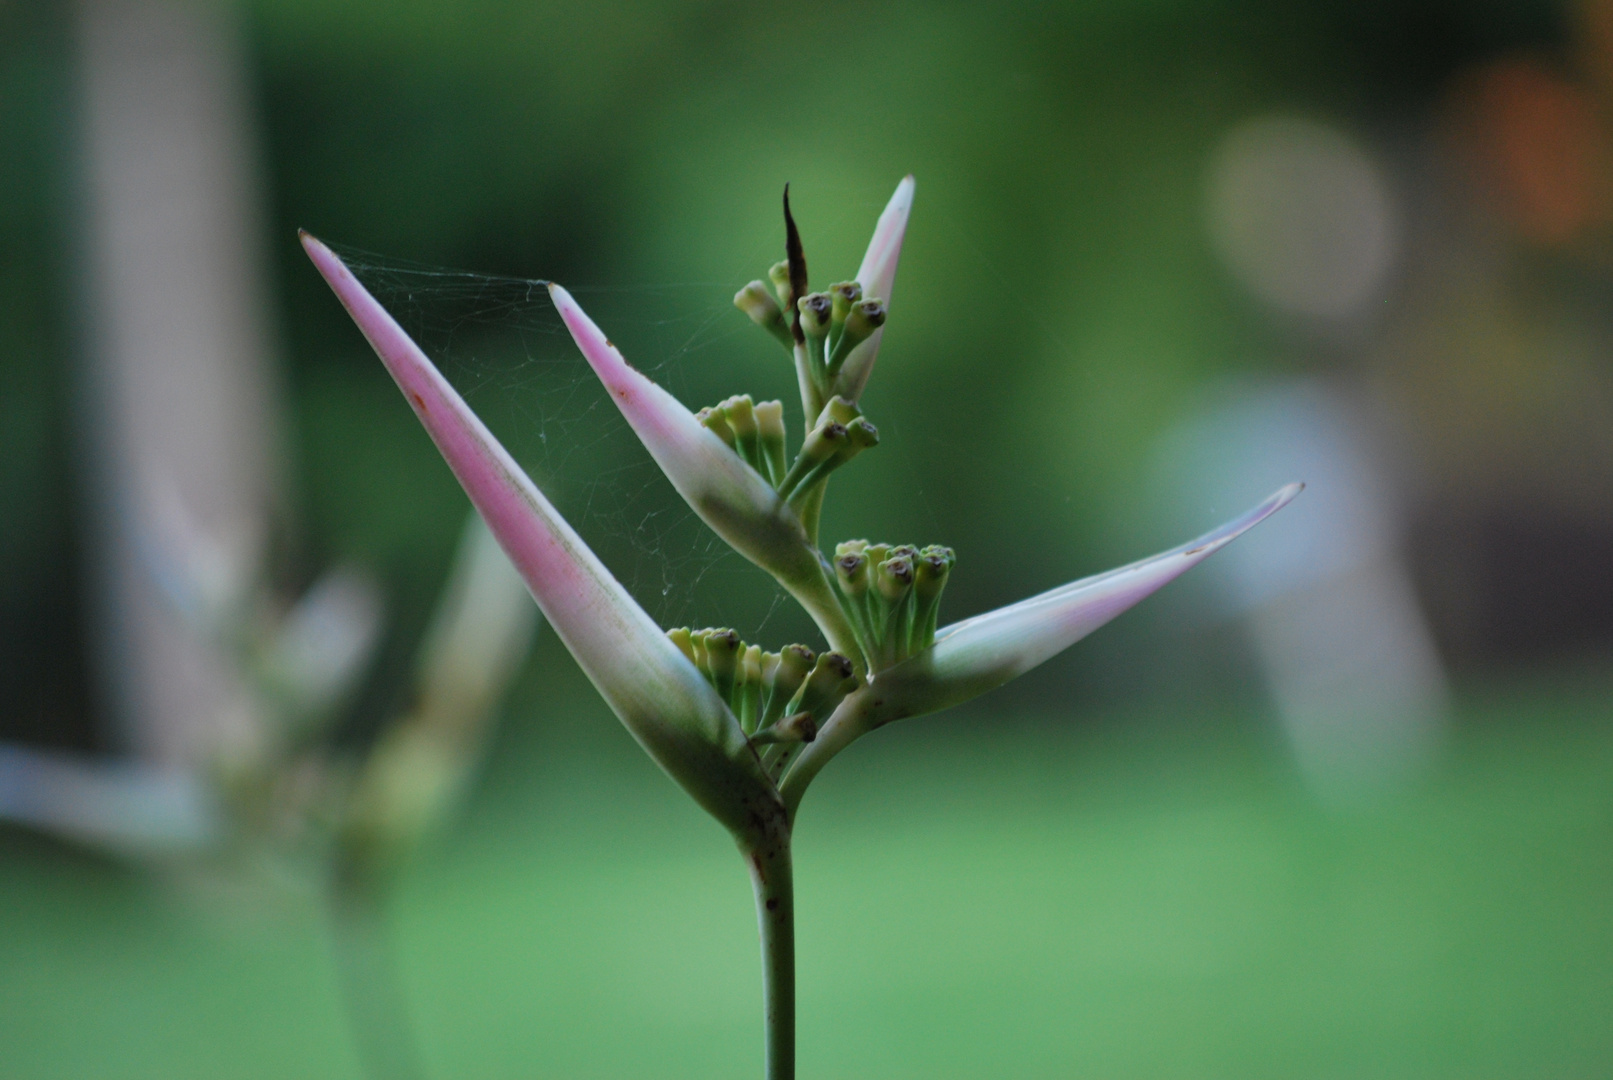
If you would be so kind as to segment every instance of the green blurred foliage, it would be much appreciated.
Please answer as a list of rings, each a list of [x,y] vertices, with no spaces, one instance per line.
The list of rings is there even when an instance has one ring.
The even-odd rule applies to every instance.
[[[1613,957],[1605,900],[1613,881],[1606,777],[1613,760],[1605,683],[1565,692],[1563,681],[1469,699],[1455,752],[1414,795],[1369,813],[1324,814],[1299,790],[1261,718],[1237,709],[1169,716],[1152,707],[1106,713],[1086,728],[968,715],[884,730],[826,774],[799,831],[802,1074],[822,1078],[1391,1078],[1425,1080],[1602,1075],[1613,1056],[1613,1013],[1605,974]],[[452,845],[410,881],[394,908],[400,967],[432,1077],[753,1077],[760,1049],[754,922],[732,847],[673,786],[651,772],[601,708],[579,703],[592,727],[581,738],[531,729],[496,760],[494,783]],[[12,931],[0,943],[0,1045],[9,1079],[356,1077],[318,916],[296,905],[225,910],[205,892],[155,894],[141,878],[13,842],[0,895]],[[538,687],[521,708],[547,712],[553,695]]]
[[[0,732],[58,746],[88,743],[93,737],[79,605],[73,439],[70,433],[73,383],[69,359],[74,330],[66,316],[72,188],[67,152],[71,139],[66,35],[62,13],[53,5],[0,4],[0,388],[0,581]]]

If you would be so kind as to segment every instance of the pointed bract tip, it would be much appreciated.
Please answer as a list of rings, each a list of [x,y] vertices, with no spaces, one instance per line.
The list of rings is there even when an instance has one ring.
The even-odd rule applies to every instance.
[[[1246,513],[1185,544],[1133,564],[1070,583],[1013,605],[967,619],[936,632],[933,647],[881,674],[881,696],[894,717],[916,715],[970,699],[1049,659],[1185,572],[1291,502],[1304,487],[1296,482],[1280,489]]]

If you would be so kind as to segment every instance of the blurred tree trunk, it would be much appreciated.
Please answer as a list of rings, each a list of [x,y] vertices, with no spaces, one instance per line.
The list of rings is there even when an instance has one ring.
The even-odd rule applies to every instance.
[[[264,311],[258,187],[241,54],[227,5],[177,0],[78,0],[80,157],[85,205],[79,240],[84,361],[81,453],[88,477],[92,598],[103,692],[116,726],[114,740],[153,766],[185,768],[251,741],[256,719],[237,676],[208,634],[196,632],[195,617],[249,590],[260,572],[275,489],[277,415]]]

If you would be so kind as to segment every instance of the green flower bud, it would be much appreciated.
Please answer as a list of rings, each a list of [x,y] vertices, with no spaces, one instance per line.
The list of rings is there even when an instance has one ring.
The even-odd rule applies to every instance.
[[[714,406],[702,409],[695,416],[700,423],[716,434],[747,464],[775,489],[786,474],[782,404],[776,401],[754,404],[748,395],[736,395]]]
[[[702,408],[696,415],[696,419],[703,425],[721,438],[724,443],[737,451],[737,440],[736,435],[728,421],[722,405]]]
[[[787,706],[794,698],[813,668],[817,658],[812,650],[803,645],[796,644],[785,647],[780,653],[778,662],[769,691],[769,698],[766,714],[772,721],[786,714]]]
[[[775,727],[782,741],[812,742],[816,737],[818,726],[811,714],[803,711],[781,720]]]
[[[696,663],[696,652],[689,627],[669,629],[667,635],[691,663]]]
[[[826,293],[813,293],[801,298],[796,304],[801,316],[803,332],[810,338],[822,338],[827,335],[832,315],[833,304],[831,296]]]
[[[809,433],[795,461],[778,490],[787,499],[801,487],[803,481],[820,466],[830,461],[847,442],[847,430],[843,425],[831,421],[818,425]]]
[[[827,293],[812,293],[801,298],[796,304],[800,314],[799,325],[803,335],[809,362],[811,379],[822,393],[827,387],[826,364],[826,343],[832,315],[832,300]]]
[[[811,714],[803,711],[784,718],[772,725],[757,732],[750,741],[758,745],[797,743],[809,743],[815,739],[818,727]]]
[[[914,599],[914,620],[907,648],[909,656],[929,647],[934,641],[940,597],[955,561],[955,554],[950,548],[932,544],[919,552],[915,568],[913,591]]]
[[[849,546],[843,544],[837,550],[834,566],[843,608],[852,624],[860,642],[865,648],[872,639],[868,617],[869,562],[861,552],[845,549]]]
[[[837,332],[844,324],[852,307],[862,299],[862,286],[855,281],[832,284],[828,290],[833,302],[831,325],[833,331]]]
[[[758,431],[758,438],[761,460],[765,468],[759,470],[776,488],[784,479],[788,472],[786,445],[786,435],[781,401],[775,401],[756,403],[754,410]]]
[[[857,686],[854,667],[850,660],[838,653],[828,652],[818,656],[816,664],[787,709],[791,715],[805,711],[820,723],[828,719],[841,700]]]
[[[849,461],[864,449],[877,444],[879,440],[878,429],[859,414],[855,405],[836,396],[826,404],[820,415],[818,424],[808,436],[797,459],[783,483],[779,485],[779,493],[798,511],[814,494],[832,471]]]
[[[794,347],[790,329],[782,308],[764,283],[758,280],[750,282],[735,295],[734,304],[754,322],[768,331],[788,349]]]
[[[891,557],[875,566],[872,573],[876,604],[878,639],[875,651],[879,667],[887,667],[905,658],[914,616],[912,587],[915,575],[911,547],[904,547],[893,550]]]
[[[830,398],[819,415],[817,423],[821,424],[826,421],[833,421],[846,426],[862,415],[857,405],[838,395]]]
[[[826,372],[829,379],[835,379],[852,351],[886,322],[886,308],[882,301],[875,299],[861,301],[850,306],[843,326],[828,354]]]
[[[858,418],[847,426],[848,443],[838,464],[844,464],[862,450],[877,445],[879,441],[878,429],[865,418]]]
[[[773,265],[769,271],[769,277],[774,286],[783,311],[792,312],[796,309],[796,299],[791,286],[789,265],[787,261],[782,261]]]
[[[752,400],[748,395],[738,395],[727,400],[720,406],[735,437],[735,448],[742,458],[755,467],[761,462],[758,425],[755,418]]]
[[[732,710],[748,735],[760,726],[763,693],[762,674],[762,651],[759,645],[750,645],[742,654]]]
[[[840,545],[834,561],[837,577],[842,593],[849,598],[861,599],[869,586],[868,560],[860,551],[844,550],[848,545]]]
[[[705,651],[705,667],[708,677],[720,696],[731,703],[738,674],[740,657],[744,647],[740,637],[733,629],[723,629],[705,630],[703,640]]]
[[[832,300],[832,310],[830,322],[830,330],[826,346],[826,356],[832,356],[841,337],[846,319],[852,306],[860,300],[862,295],[861,285],[854,281],[837,283],[830,286],[828,291]]]

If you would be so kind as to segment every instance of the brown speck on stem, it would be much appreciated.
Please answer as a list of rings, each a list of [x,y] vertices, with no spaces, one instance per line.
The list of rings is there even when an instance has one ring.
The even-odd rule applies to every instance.
[[[417,409],[423,412],[426,411],[426,405],[422,396],[417,392],[413,392],[410,396]]]

